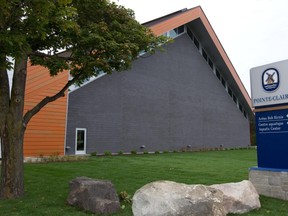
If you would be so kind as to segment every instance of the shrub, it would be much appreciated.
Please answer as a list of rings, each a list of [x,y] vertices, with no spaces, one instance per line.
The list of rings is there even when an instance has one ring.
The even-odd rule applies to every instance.
[[[133,150],[132,149],[131,154],[137,154],[137,151]]]
[[[105,151],[104,154],[105,156],[109,156],[112,155],[110,151]]]
[[[132,199],[131,195],[130,195],[125,191],[123,191],[118,194],[120,195],[118,195],[121,202],[127,203],[131,204],[132,203]]]
[[[38,162],[52,163],[50,162],[64,162],[77,161],[88,160],[88,157],[84,156],[80,156],[70,155],[61,156],[49,155],[51,156],[40,158],[42,159]]]
[[[119,155],[123,155],[123,151],[119,151],[118,153]]]
[[[159,151],[155,151],[155,154],[160,154],[160,152]]]
[[[93,156],[97,156],[97,152],[93,152],[89,155]]]
[[[144,151],[143,154],[149,154],[148,151]]]

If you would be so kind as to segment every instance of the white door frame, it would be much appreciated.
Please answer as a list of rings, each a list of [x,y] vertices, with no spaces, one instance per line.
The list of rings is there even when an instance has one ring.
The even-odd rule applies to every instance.
[[[76,128],[75,139],[75,154],[77,155],[81,155],[86,154],[86,145],[87,129],[85,128]],[[77,137],[78,139],[78,131],[84,131],[84,136],[83,145],[84,143],[83,149],[79,150],[77,148],[78,142]]]

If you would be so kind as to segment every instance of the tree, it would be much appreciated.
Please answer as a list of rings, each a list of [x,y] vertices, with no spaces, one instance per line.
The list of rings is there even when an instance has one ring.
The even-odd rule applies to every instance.
[[[23,138],[26,127],[32,117],[36,114],[47,104],[63,96],[70,85],[75,83],[80,84],[89,77],[96,76],[100,72],[112,73],[114,71],[121,71],[130,67],[132,62],[138,55],[140,51],[152,51],[166,40],[162,37],[157,37],[149,30],[135,21],[133,11],[105,0],[0,0],[0,107],[0,138],[2,150],[1,187],[0,197],[6,199],[24,196],[23,159]],[[28,60],[34,65],[41,65],[48,68],[52,77],[68,69],[73,77],[57,94],[43,98],[34,108],[24,113],[23,109],[24,105],[25,86]],[[7,70],[13,68],[14,72],[12,86],[10,94]],[[9,58],[14,60],[14,64],[10,63]]]

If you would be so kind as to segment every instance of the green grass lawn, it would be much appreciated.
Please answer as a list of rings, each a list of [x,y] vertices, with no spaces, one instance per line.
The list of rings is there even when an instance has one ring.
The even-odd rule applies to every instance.
[[[29,215],[49,216],[80,215],[94,215],[82,212],[65,204],[68,193],[68,182],[78,176],[85,176],[98,179],[108,179],[112,181],[118,192],[125,191],[133,195],[137,189],[150,182],[158,180],[168,180],[190,184],[205,184],[207,185],[220,183],[235,182],[241,181],[248,178],[248,168],[256,165],[256,151],[252,149],[247,150],[237,150],[221,151],[201,152],[171,153],[148,155],[113,156],[101,157],[92,157],[86,161],[37,164],[25,164],[25,198],[16,200],[4,200],[0,201],[0,216]],[[283,216],[288,215],[288,202],[284,201],[265,197],[261,197],[262,208],[243,215],[245,216],[260,215]],[[120,213],[114,215],[125,216],[132,215],[131,206],[126,204],[125,209]]]

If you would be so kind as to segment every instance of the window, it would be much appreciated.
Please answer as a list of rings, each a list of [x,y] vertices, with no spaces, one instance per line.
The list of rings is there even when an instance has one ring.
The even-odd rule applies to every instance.
[[[163,34],[164,36],[172,38],[175,38],[181,34],[185,32],[185,26],[183,25],[181,26],[180,26]]]
[[[235,95],[233,93],[233,97],[232,97],[234,102],[237,104],[237,99]]]
[[[194,42],[195,46],[199,49],[200,45],[197,39],[194,37]]]
[[[216,69],[216,75],[219,80],[221,80],[221,76],[219,71]]]
[[[244,110],[243,113],[243,114],[246,119],[247,119],[247,114]]]
[[[192,32],[191,32],[189,28],[187,28],[187,33],[191,39],[193,42],[194,40],[194,36]]]
[[[200,46],[199,42],[196,38],[192,32],[189,28],[190,27],[185,28],[187,29],[187,33],[194,43],[195,45],[198,49],[199,51]]]
[[[183,24],[182,26],[178,27],[178,35],[184,33],[185,32],[185,28]]]
[[[208,57],[205,51],[204,50],[203,48],[202,51],[202,55],[203,57],[207,62],[208,58]]]
[[[186,31],[189,36],[194,43],[200,53],[211,68],[214,73],[221,83],[227,92],[233,100],[238,108],[243,114],[246,117],[244,118],[248,118],[248,116],[243,107],[239,102],[237,98],[233,93],[232,89],[231,89],[226,81],[222,76],[220,72],[216,67],[217,67],[209,57],[205,50],[203,49],[202,45],[197,39],[192,32],[188,26],[186,26]],[[179,28],[178,31],[180,31]]]
[[[95,75],[89,78],[86,78],[83,82],[82,84],[78,85],[79,84],[74,84],[69,87],[68,91],[73,91],[93,81],[97,79],[102,77],[103,76],[107,74],[106,72],[105,74],[105,72],[101,70],[102,71],[98,70],[98,72],[96,68],[94,73],[93,71],[93,73],[97,75]],[[69,80],[72,80],[73,78],[73,77],[69,72]],[[141,54],[142,53],[138,54],[141,55]]]
[[[226,82],[223,77],[221,77],[221,81],[222,85],[226,88]]]
[[[213,70],[213,63],[211,59],[210,60],[209,58],[208,63],[212,70]]]
[[[232,97],[233,94],[231,89],[228,87],[228,94]]]
[[[75,150],[75,154],[86,154],[86,129],[84,128],[76,128],[76,133]]]
[[[168,37],[168,32],[164,32],[166,33],[162,34],[162,36]]]
[[[174,38],[177,36],[177,27],[176,29],[170,30],[168,34],[169,34],[169,37]]]
[[[239,102],[239,109],[242,113],[243,109],[242,106]]]

